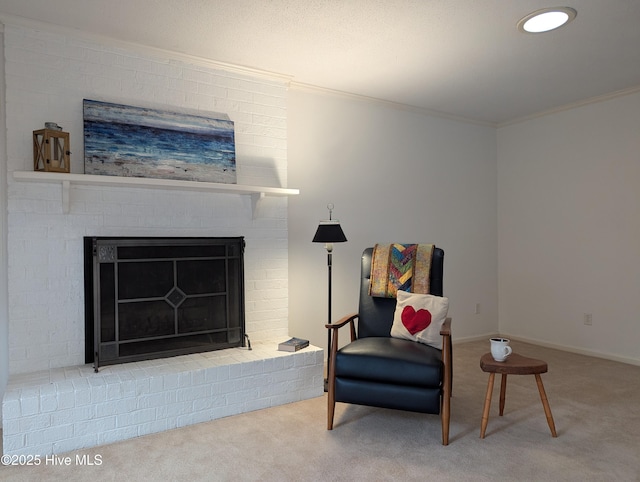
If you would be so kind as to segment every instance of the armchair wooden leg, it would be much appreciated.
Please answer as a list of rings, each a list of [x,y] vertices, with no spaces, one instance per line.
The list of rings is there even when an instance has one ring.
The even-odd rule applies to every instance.
[[[443,388],[441,408],[442,434],[442,444],[446,446],[449,442],[450,418],[450,403],[452,387],[452,373],[451,366],[452,362],[450,337],[445,337],[443,345],[443,353],[442,353],[444,365],[443,382]]]
[[[328,398],[327,427],[328,431],[333,429],[333,424],[335,409],[335,397],[334,392],[330,383],[329,387]]]
[[[443,337],[443,349],[442,353],[443,367],[443,388],[441,402],[442,441],[442,444],[446,446],[449,442],[450,418],[450,403],[452,388],[452,372],[451,337],[447,335]]]
[[[443,394],[442,412],[441,416],[442,424],[442,444],[446,446],[449,442],[450,415],[450,397],[447,393]]]

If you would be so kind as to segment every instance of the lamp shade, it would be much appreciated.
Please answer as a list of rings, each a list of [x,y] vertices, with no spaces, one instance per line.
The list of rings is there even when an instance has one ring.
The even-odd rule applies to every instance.
[[[346,242],[347,239],[338,221],[321,221],[314,236],[313,242],[324,243],[333,243]]]

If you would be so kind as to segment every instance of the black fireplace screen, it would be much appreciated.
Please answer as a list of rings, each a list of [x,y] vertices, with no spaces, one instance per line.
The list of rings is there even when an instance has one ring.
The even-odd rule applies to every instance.
[[[245,345],[243,266],[244,238],[141,238],[85,237],[85,356],[87,364],[93,362],[96,370],[99,366],[200,352]]]

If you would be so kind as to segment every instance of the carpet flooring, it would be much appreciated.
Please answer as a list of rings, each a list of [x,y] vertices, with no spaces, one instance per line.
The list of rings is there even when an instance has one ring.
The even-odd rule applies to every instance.
[[[548,361],[549,372],[542,376],[559,437],[551,437],[533,376],[509,376],[504,417],[498,416],[499,377],[496,378],[489,422],[485,439],[478,438],[488,375],[479,369],[479,357],[490,349],[488,340],[454,344],[454,373],[450,446],[441,446],[441,419],[437,416],[342,404],[337,405],[334,431],[326,431],[326,396],[222,419],[108,445],[59,455],[60,464],[69,459],[69,465],[54,465],[43,460],[39,466],[0,466],[0,481],[114,481],[131,480],[198,481],[388,481],[392,480],[481,481],[640,481],[640,367],[513,341],[514,352]]]

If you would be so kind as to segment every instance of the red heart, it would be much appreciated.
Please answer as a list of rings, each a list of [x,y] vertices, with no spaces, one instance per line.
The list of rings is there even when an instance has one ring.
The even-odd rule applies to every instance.
[[[402,323],[412,335],[413,335],[425,329],[430,325],[432,318],[431,313],[425,309],[420,309],[416,312],[412,306],[406,306],[403,310],[401,316]]]

